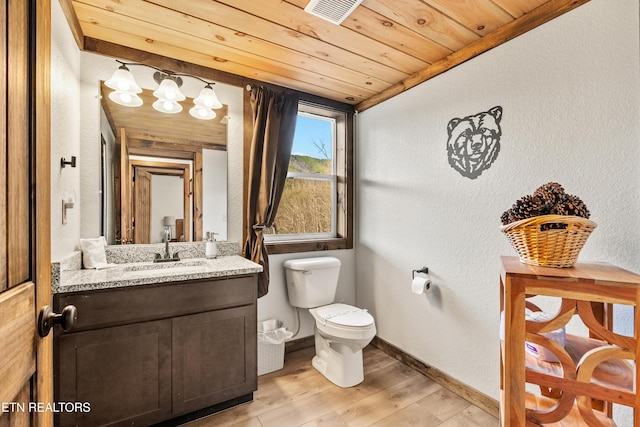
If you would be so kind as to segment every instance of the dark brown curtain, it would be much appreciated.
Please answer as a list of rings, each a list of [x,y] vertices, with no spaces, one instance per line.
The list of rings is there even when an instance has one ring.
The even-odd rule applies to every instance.
[[[246,239],[243,252],[245,257],[263,266],[263,271],[258,280],[258,298],[267,294],[269,285],[269,268],[268,255],[263,238],[263,229],[272,225],[275,217],[285,183],[292,147],[298,108],[299,95],[295,93],[278,92],[263,88],[254,88],[251,92],[251,102],[253,113],[253,134],[250,152],[248,180],[247,219]]]

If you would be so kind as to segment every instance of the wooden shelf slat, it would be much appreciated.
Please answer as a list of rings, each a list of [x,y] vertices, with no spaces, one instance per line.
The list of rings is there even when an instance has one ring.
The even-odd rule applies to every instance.
[[[527,393],[525,396],[525,404],[528,409],[532,409],[540,411],[552,408],[556,404],[555,400],[543,396]],[[584,427],[585,423],[578,409],[575,405],[569,414],[564,419],[555,423],[539,424],[542,426],[547,427]],[[595,416],[604,426],[611,427],[616,427],[615,422],[600,411],[594,411]],[[526,425],[539,425],[529,423]]]
[[[592,378],[592,383],[599,386],[633,394],[634,390],[635,367],[630,363],[624,360],[615,359],[606,361],[600,364],[594,371]],[[604,341],[567,334],[565,349],[577,365],[584,354],[593,349],[607,344]],[[547,376],[563,379],[563,372],[561,363],[547,362],[537,358],[528,352],[525,352],[525,363],[527,370]]]

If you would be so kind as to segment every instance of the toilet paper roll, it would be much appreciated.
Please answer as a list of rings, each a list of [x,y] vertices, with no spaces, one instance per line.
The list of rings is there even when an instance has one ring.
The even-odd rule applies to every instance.
[[[427,277],[416,277],[413,279],[411,288],[413,293],[420,295],[420,294],[424,294],[425,290],[429,289],[431,281],[427,274]]]

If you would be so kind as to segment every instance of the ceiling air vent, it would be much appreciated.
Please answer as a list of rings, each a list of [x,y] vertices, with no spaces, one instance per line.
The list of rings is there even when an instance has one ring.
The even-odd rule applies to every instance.
[[[311,2],[306,6],[304,10],[309,13],[316,16],[338,25],[342,23],[363,0],[311,0]]]

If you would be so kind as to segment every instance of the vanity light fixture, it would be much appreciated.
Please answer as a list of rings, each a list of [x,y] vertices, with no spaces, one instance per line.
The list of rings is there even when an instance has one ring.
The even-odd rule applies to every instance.
[[[194,99],[195,106],[190,109],[189,112],[195,118],[206,120],[210,120],[216,117],[216,113],[212,109],[217,109],[222,107],[222,104],[210,84],[207,84],[201,91],[197,98]]]
[[[159,99],[152,104],[152,107],[156,110],[163,113],[173,114],[181,112],[183,108],[177,101],[161,100]]]
[[[180,112],[183,108],[178,102],[186,99],[186,96],[180,91],[179,87],[182,83],[182,80],[178,77],[167,74],[156,72],[153,79],[161,85],[152,94],[158,99],[152,105],[155,110],[165,113],[175,114]]]
[[[143,101],[137,94],[142,92],[142,90],[137,84],[133,76],[124,63],[120,63],[123,64],[117,69],[109,80],[105,81],[106,86],[115,90],[108,95],[112,101],[122,105],[134,107],[142,105]]]
[[[121,92],[117,90],[109,94],[109,97],[112,101],[124,106],[135,107],[141,106],[143,103],[142,99],[135,93],[131,94],[132,93]]]
[[[160,85],[152,94],[158,99],[152,104],[153,108],[160,112],[171,114],[179,113],[183,108],[179,102],[185,100],[186,96],[180,91],[182,80],[181,76],[193,78],[205,83],[205,87],[194,101],[194,106],[189,111],[190,115],[198,119],[210,120],[216,117],[215,109],[221,108],[222,104],[217,97],[212,87],[213,83],[191,75],[174,73],[144,64],[134,63],[126,63],[116,60],[121,66],[116,70],[111,78],[105,82],[106,86],[115,90],[108,95],[112,101],[125,106],[135,107],[143,105],[143,101],[137,94],[143,91],[137,84],[127,65],[143,66],[157,70],[152,77]]]
[[[195,118],[203,120],[209,120],[214,119],[217,115],[212,109],[201,106],[196,105],[189,110],[189,114]]]
[[[214,109],[220,109],[223,105],[219,100],[217,96],[210,83],[208,83],[201,91],[197,98],[194,99],[194,104],[203,106],[207,108]]]

